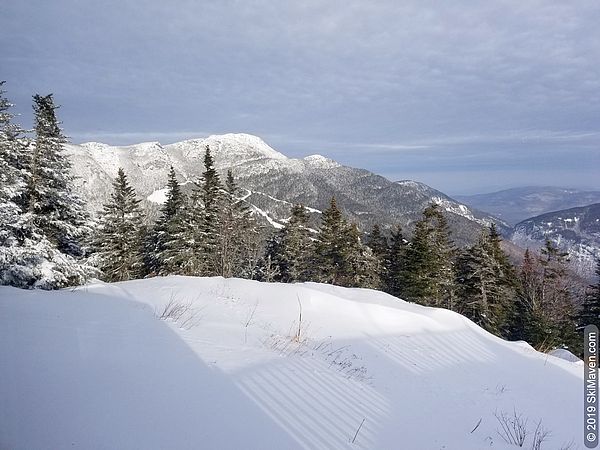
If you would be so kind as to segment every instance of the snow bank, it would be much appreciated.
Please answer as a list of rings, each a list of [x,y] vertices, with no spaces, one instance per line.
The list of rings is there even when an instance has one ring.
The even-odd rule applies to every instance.
[[[246,449],[342,449],[453,449],[512,448],[501,440],[494,412],[517,410],[533,424],[540,420],[551,433],[547,448],[558,448],[572,440],[579,445],[581,422],[582,367],[496,338],[456,313],[403,302],[380,292],[309,283],[292,285],[259,283],[240,279],[168,277],[114,284],[97,283],[71,290],[43,292],[0,287],[0,448],[23,449],[41,448]],[[168,320],[158,318],[169,303],[185,306]]]

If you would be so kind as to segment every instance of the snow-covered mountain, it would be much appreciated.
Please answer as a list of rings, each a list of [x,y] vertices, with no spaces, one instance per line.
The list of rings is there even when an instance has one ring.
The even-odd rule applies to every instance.
[[[600,202],[591,205],[547,213],[522,221],[516,225],[511,239],[513,243],[522,247],[529,247],[538,248],[544,245],[545,240],[549,239],[555,243],[562,249],[568,252],[573,266],[580,275],[589,278],[593,275],[596,262],[600,255]]]
[[[489,334],[464,317],[450,311],[414,305],[376,291],[310,283],[281,284],[219,278],[161,277],[113,284],[95,284],[53,292],[0,287],[0,448],[19,449],[342,449],[479,450],[487,448],[506,450],[517,448],[502,439],[502,416],[509,420],[519,417],[526,433],[523,448],[532,448],[536,428],[549,432],[541,449],[579,448],[583,418],[582,402],[583,368],[581,361],[572,362],[537,352],[524,343],[509,343]]]
[[[494,215],[513,225],[526,219],[546,213],[600,202],[600,191],[585,191],[574,189],[550,186],[542,187],[533,186],[509,189],[491,193],[460,196],[454,197],[468,205]]]
[[[112,180],[119,167],[123,167],[139,194],[150,208],[164,199],[164,189],[169,166],[173,165],[182,183],[192,186],[202,172],[205,147],[209,146],[214,157],[217,169],[223,172],[230,168],[245,193],[245,200],[251,205],[258,217],[276,227],[281,227],[289,215],[290,205],[299,202],[309,207],[316,218],[334,195],[345,213],[366,231],[375,221],[390,227],[398,223],[410,231],[414,221],[420,218],[422,210],[433,200],[445,209],[456,240],[460,243],[472,241],[482,226],[495,221],[504,232],[510,230],[505,224],[491,216],[468,207],[423,184],[412,181],[393,182],[366,170],[348,167],[320,155],[313,155],[300,159],[289,158],[273,149],[258,137],[245,134],[228,134],[164,145],[154,142],[122,147],[115,147],[97,143],[89,143],[67,146],[81,190],[92,212],[99,210],[110,194]]]

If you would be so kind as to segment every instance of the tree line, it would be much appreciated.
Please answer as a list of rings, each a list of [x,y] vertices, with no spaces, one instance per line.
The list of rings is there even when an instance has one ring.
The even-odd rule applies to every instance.
[[[501,246],[502,240],[494,225],[482,231],[472,246],[456,248],[442,210],[435,204],[426,207],[409,240],[400,227],[385,231],[377,224],[364,236],[356,225],[348,220],[333,197],[316,230],[310,227],[308,210],[302,205],[294,205],[283,227],[267,235],[254,218],[230,170],[223,177],[216,170],[209,146],[205,149],[203,174],[188,194],[184,193],[172,167],[168,174],[166,199],[155,222],[148,224],[138,198],[123,169],[118,169],[110,198],[93,221],[74,190],[68,157],[64,153],[65,137],[59,123],[52,95],[33,97],[34,128],[30,133],[13,123],[12,106],[0,91],[0,283],[25,288],[36,287],[50,289],[81,284],[93,276],[112,282],[155,276],[180,275],[237,277],[284,283],[310,281],[382,290],[403,299],[427,306],[442,307],[461,313],[495,335],[512,340],[525,340],[540,350],[562,347],[581,353],[581,328],[589,323],[600,325],[600,261],[597,269],[598,283],[588,288],[582,304],[578,306],[567,266],[567,256],[548,240],[539,254],[527,250],[520,265],[514,266]]]

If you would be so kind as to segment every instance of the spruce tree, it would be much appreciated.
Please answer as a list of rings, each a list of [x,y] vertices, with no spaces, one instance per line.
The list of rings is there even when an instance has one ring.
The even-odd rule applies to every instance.
[[[60,127],[52,94],[46,96],[34,95],[35,139],[33,153],[28,166],[28,174],[24,205],[32,216],[34,223],[59,251],[70,256],[81,257],[83,253],[82,242],[91,229],[87,225],[89,218],[82,201],[73,189],[73,177],[70,172],[71,165],[64,152],[63,146],[67,141]]]
[[[598,258],[595,272],[597,279],[596,283],[589,286],[588,288],[578,316],[578,324],[580,329],[583,330],[586,325],[595,325],[600,328],[600,260]]]
[[[188,253],[184,268],[185,274],[200,276],[214,276],[222,274],[220,267],[221,256],[219,244],[221,222],[220,208],[223,204],[223,187],[219,175],[214,167],[214,163],[209,146],[206,146],[204,158],[204,170],[200,181],[193,190],[188,207],[186,222],[187,230],[181,238],[187,243]]]
[[[246,203],[241,198],[241,192],[235,181],[232,171],[228,169],[224,191],[220,198],[221,206],[218,221],[219,226],[217,239],[218,247],[217,273],[224,277],[242,277],[251,278],[254,272],[258,257],[259,229]]]
[[[36,260],[40,260],[31,249],[27,249],[28,237],[32,234],[19,203],[24,193],[25,183],[24,176],[19,167],[25,159],[23,149],[23,130],[17,125],[12,123],[13,115],[9,112],[12,105],[4,95],[5,91],[1,89],[5,82],[1,80],[0,85],[0,284],[7,284],[22,287],[26,287],[34,283],[36,278],[33,274],[27,273]]]
[[[291,207],[291,215],[285,226],[272,239],[267,248],[266,257],[270,259],[277,267],[277,281],[292,282],[305,281],[310,278],[310,253],[312,246],[311,233],[308,226],[309,217],[308,212],[303,205],[297,205]]]
[[[93,244],[95,251],[94,260],[101,271],[103,279],[110,282],[130,280],[141,276],[143,269],[143,235],[144,231],[142,214],[139,206],[140,202],[134,190],[130,185],[123,169],[119,168],[117,176],[113,183],[113,191],[110,199],[104,206],[99,219],[99,228]]]
[[[450,238],[450,231],[446,219],[437,204],[432,204],[424,210],[422,219],[416,223],[412,241],[406,252],[406,263],[403,267],[399,282],[401,289],[400,294],[403,299],[412,301],[429,306],[445,307],[449,309],[454,309],[455,294],[454,289],[455,278],[454,273],[454,262],[455,248]]]
[[[386,288],[389,276],[390,254],[390,246],[387,238],[381,231],[379,224],[374,224],[367,238],[366,245],[370,248],[375,259],[376,266],[375,270],[381,283],[380,288]]]
[[[346,269],[341,279],[339,284],[349,287],[358,287],[376,289],[382,288],[382,279],[380,275],[380,263],[378,259],[370,248],[362,243],[360,236],[360,232],[357,225],[353,223],[346,225],[344,232],[344,242],[343,251]]]
[[[18,204],[18,200],[23,194],[25,184],[23,175],[19,169],[18,165],[23,159],[22,145],[23,131],[19,126],[12,123],[13,116],[8,110],[13,106],[4,95],[5,91],[1,89],[5,81],[0,81],[0,88],[0,246],[4,252],[9,247],[17,246],[23,239],[23,225],[21,216],[22,211]]]
[[[514,276],[512,266],[501,247],[501,239],[494,225],[482,233],[475,244],[462,252],[458,257],[456,266],[458,302],[457,310],[487,330],[497,335],[504,336],[508,335],[510,309],[512,308],[512,300],[515,296],[514,289]]]
[[[2,183],[0,189],[0,283],[26,288],[32,287],[50,289],[81,284],[93,273],[93,269],[82,261],[83,251],[81,243],[88,228],[85,223],[88,218],[81,201],[73,190],[69,163],[62,151],[64,137],[58,125],[51,96],[44,97],[34,96],[34,105],[36,132],[35,143],[24,138],[22,129],[11,122],[12,116],[9,112],[10,105],[1,92],[0,97],[0,176]]]
[[[344,219],[341,211],[338,207],[335,197],[333,197],[328,208],[322,213],[321,226],[315,244],[315,258],[313,265],[316,271],[316,281],[334,284],[340,284],[345,276],[349,272],[349,267],[347,259],[346,236],[348,225]]]
[[[523,260],[516,278],[515,295],[513,306],[509,312],[509,329],[508,338],[511,340],[524,340],[531,343],[535,341],[534,337],[536,326],[535,316],[537,315],[541,307],[540,303],[541,297],[542,275],[540,267],[535,256],[532,256],[530,249],[526,249]]]
[[[555,244],[547,240],[538,260],[540,268],[539,283],[539,296],[531,314],[531,325],[529,331],[529,341],[535,348],[546,350],[558,347],[562,347],[574,349],[578,343],[576,332],[576,314],[569,277],[567,271],[568,254],[559,250]]]
[[[402,277],[406,262],[407,242],[404,237],[401,226],[399,224],[394,231],[392,231],[388,258],[387,270],[385,276],[385,288],[388,293],[395,296],[400,296],[402,289]]]
[[[168,174],[167,183],[166,201],[162,206],[160,210],[160,215],[148,236],[146,244],[146,269],[147,273],[165,275],[180,273],[178,253],[182,250],[182,243],[179,238],[184,225],[183,220],[185,198],[178,181],[174,168],[171,166]]]

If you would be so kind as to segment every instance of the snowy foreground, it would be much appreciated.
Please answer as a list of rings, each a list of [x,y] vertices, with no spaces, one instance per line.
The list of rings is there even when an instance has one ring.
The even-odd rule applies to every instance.
[[[304,448],[327,449],[353,448],[394,449],[517,449],[501,440],[496,414],[523,414],[530,434],[524,447],[528,449],[538,420],[550,433],[541,449],[582,448],[582,365],[539,353],[524,344],[503,342],[456,313],[418,306],[372,290],[340,288],[312,283],[290,285],[261,283],[239,279],[170,277],[111,284],[98,283],[71,290],[47,292],[0,287],[0,449],[289,449]],[[168,303],[177,306],[167,320],[159,318]],[[298,335],[300,303],[302,307],[302,321]]]

